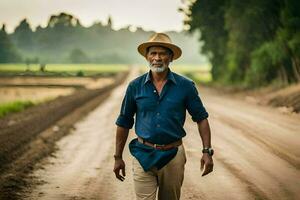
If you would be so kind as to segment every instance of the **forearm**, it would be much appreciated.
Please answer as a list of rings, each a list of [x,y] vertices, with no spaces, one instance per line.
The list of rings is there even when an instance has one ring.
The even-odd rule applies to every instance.
[[[120,156],[122,156],[123,150],[126,143],[128,137],[129,129],[118,126],[117,125],[116,136],[116,144],[115,155]]]
[[[198,129],[200,136],[202,140],[203,149],[205,147],[211,147],[211,136],[210,127],[207,119],[205,119],[197,123],[198,127]]]

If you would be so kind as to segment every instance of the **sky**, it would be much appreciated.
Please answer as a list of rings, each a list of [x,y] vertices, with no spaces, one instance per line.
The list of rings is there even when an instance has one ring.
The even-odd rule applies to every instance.
[[[20,22],[22,19],[27,18],[33,29],[34,28],[39,25],[45,27],[51,15],[55,14],[56,15],[61,12],[65,12],[78,18],[83,26],[89,26],[96,22],[101,22],[104,24],[107,22],[108,16],[111,16],[113,23],[113,28],[116,30],[130,25],[134,27],[138,26],[148,31],[150,30],[159,32],[170,31],[170,30],[179,31],[183,30],[183,25],[184,15],[178,11],[178,8],[183,6],[184,0],[0,0],[0,26],[5,23],[7,32],[11,33]]]

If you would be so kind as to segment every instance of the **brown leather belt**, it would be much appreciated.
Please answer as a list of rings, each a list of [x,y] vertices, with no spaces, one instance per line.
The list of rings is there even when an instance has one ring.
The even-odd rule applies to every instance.
[[[143,144],[154,148],[156,149],[163,150],[167,150],[180,146],[182,144],[182,140],[181,139],[172,143],[163,145],[157,144],[153,144],[144,140],[143,138],[139,137],[138,136],[138,141]]]

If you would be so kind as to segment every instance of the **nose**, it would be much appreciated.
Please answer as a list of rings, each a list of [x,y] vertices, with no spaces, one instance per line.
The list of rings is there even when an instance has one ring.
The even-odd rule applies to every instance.
[[[161,60],[161,58],[159,54],[155,54],[154,59],[157,60]]]

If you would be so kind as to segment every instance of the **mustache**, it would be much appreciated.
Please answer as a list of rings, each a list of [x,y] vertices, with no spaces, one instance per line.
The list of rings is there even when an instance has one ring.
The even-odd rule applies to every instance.
[[[152,66],[155,65],[163,65],[163,62],[154,62],[149,64]]]

